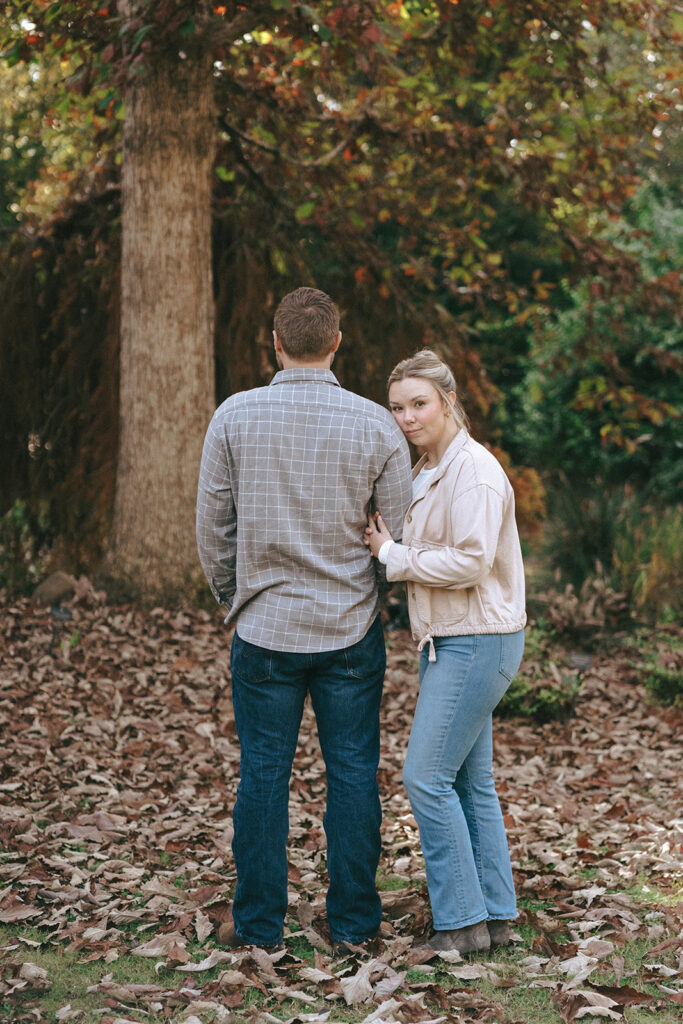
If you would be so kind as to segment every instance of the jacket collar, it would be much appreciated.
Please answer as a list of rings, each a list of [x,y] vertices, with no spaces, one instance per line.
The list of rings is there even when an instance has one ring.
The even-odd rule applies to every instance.
[[[320,383],[325,383],[339,387],[341,386],[331,370],[311,367],[297,367],[278,371],[271,381],[269,386],[273,386],[288,383],[298,383],[306,381]]]
[[[449,445],[437,466],[433,475],[427,486],[423,489],[415,500],[418,501],[425,496],[427,492],[445,473],[447,469],[469,438],[469,434],[465,428],[461,428],[455,436]],[[412,471],[412,478],[415,479],[427,461],[427,454],[421,456]]]
[[[461,428],[455,436],[449,445],[437,466],[435,467],[436,471],[432,481],[434,481],[440,478],[468,439],[469,435],[465,428]],[[412,472],[413,480],[424,466],[427,460],[427,455],[424,453],[414,467]]]

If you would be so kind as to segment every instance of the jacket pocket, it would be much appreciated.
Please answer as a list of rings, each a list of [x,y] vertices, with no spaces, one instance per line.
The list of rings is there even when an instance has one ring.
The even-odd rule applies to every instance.
[[[431,629],[439,625],[456,626],[467,618],[470,605],[470,592],[468,588],[448,590],[418,586],[416,590],[416,605],[419,616]]]

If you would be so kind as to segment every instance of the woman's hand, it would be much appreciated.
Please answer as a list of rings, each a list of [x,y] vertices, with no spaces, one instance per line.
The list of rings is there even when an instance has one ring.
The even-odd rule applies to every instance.
[[[379,511],[373,515],[368,514],[368,525],[364,532],[363,541],[365,545],[369,547],[373,556],[377,557],[379,550],[385,542],[393,539],[386,527]]]

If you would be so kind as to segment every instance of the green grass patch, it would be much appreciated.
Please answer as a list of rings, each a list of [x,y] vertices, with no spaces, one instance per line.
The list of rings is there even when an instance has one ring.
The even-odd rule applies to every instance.
[[[409,887],[411,883],[409,879],[399,876],[386,873],[381,869],[377,871],[376,880],[376,886],[379,891],[397,891]]]
[[[668,892],[655,884],[650,876],[641,873],[629,888],[612,889],[607,891],[618,893],[624,893],[640,904],[652,906],[657,906],[661,905],[672,906],[679,904],[683,898],[683,889],[679,887]]]
[[[15,1000],[0,1001],[0,1022],[15,1021],[20,1008],[23,1019],[33,1007],[39,1008],[42,1021],[54,1021],[59,1010],[68,1004],[81,1014],[77,1024],[101,1024],[102,1010],[107,1008],[107,993],[87,993],[88,987],[97,984],[107,974],[122,984],[157,984],[169,989],[178,989],[190,981],[202,989],[220,974],[225,965],[191,976],[162,968],[157,973],[154,959],[139,958],[123,952],[119,959],[108,965],[102,962],[78,963],[88,951],[70,951],[63,946],[46,946],[36,949],[22,945],[11,954],[14,964],[29,961],[47,970],[51,988],[46,991],[22,990]],[[528,954],[535,933],[523,925],[516,928],[524,938],[523,943],[472,959],[466,963],[491,962],[499,976],[499,984],[487,979],[462,980],[449,974],[451,966],[437,961],[423,969],[409,969],[406,979],[407,986],[435,983],[445,991],[467,988],[490,1003],[499,1020],[515,1021],[521,1024],[562,1024],[561,1008],[552,1000],[550,989],[530,987],[522,961]],[[373,1009],[371,1002],[350,1008],[343,1001],[328,1003],[322,994],[314,1003],[290,999],[278,1004],[256,988],[245,989],[243,1003],[231,1011],[231,1020],[236,1024],[249,1020],[261,1009],[280,1020],[325,1009],[330,1011],[330,1022],[353,1024],[364,1019]],[[657,1008],[629,1007],[625,1015],[627,1024],[652,1024],[656,1012],[657,1024],[672,1024],[679,1020],[679,1008],[672,1004],[671,1011],[661,1001],[661,995],[656,986],[640,977],[652,941],[640,939],[628,943],[617,951],[624,959],[624,975],[620,982],[650,995],[658,1000]],[[150,1012],[147,1003],[136,1007],[132,1001],[127,1008],[120,1004],[110,1010],[113,1015],[150,1024],[176,1024],[187,1016],[183,1008]],[[301,931],[287,936],[286,943],[290,952],[306,963],[314,962],[314,950]],[[39,938],[38,929],[0,926],[0,943],[6,947],[15,943],[19,937]],[[617,978],[606,960],[602,968],[591,976],[590,985],[615,986]],[[212,1024],[216,1015],[210,1012],[200,1015],[203,1024]],[[282,983],[298,987],[294,970],[289,982],[284,978]],[[432,1001],[427,988],[426,1001],[431,1007]],[[191,944],[190,953],[197,953],[196,944]]]
[[[535,1024],[563,1024],[563,1019],[559,1009],[552,1001],[546,989],[528,987],[524,985],[519,985],[504,990],[491,988],[490,993],[491,997],[501,1009],[504,1016],[509,1020],[531,1022]]]
[[[305,936],[302,930],[301,932],[292,933],[286,937],[285,944],[290,952],[305,963],[313,964],[315,959],[315,952],[313,947]]]
[[[87,993],[88,987],[98,984],[107,975],[111,974],[113,979],[123,984],[163,985],[169,988],[180,988],[187,982],[187,977],[162,968],[159,973],[155,973],[155,960],[122,954],[118,960],[108,964],[103,961],[80,963],[88,954],[88,949],[74,951],[62,946],[45,945],[40,948],[34,948],[18,942],[18,937],[32,938],[37,934],[26,929],[19,931],[0,926],[0,944],[4,947],[17,944],[17,948],[10,954],[12,962],[18,965],[28,961],[46,970],[50,987],[43,991],[26,988],[16,993],[14,999],[5,999],[6,1005],[16,1009],[19,1005],[25,1014],[31,1005],[40,1006],[44,1020],[54,1021],[59,1010],[68,1004],[85,1015],[79,1019],[79,1024],[98,1024],[103,1014],[94,1012],[106,1005],[107,996],[104,992]],[[209,981],[210,971],[202,977]],[[3,976],[7,975],[3,960]]]

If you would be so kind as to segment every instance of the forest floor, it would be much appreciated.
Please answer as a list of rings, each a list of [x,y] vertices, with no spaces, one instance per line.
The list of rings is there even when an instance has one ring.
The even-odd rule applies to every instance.
[[[683,875],[683,788],[681,784],[682,712],[650,704],[642,680],[647,667],[681,646],[681,633],[672,627],[594,641],[589,658],[530,638],[524,671],[531,680],[561,678],[569,665],[579,665],[575,698],[560,722],[501,717],[495,727],[496,778],[509,836],[520,906],[514,947],[464,960],[431,956],[415,948],[431,924],[418,833],[399,777],[417,692],[416,651],[406,631],[388,631],[388,667],[382,716],[381,792],[384,810],[383,853],[378,880],[385,910],[381,934],[365,948],[333,954],[325,924],[324,772],[310,708],[306,709],[291,787],[290,904],[282,950],[223,949],[212,931],[227,916],[235,878],[230,851],[231,813],[240,768],[227,670],[229,637],[217,612],[74,605],[71,621],[54,620],[46,607],[0,598],[0,1022],[52,1021],[115,1024],[134,1022],[335,1022],[489,1021],[504,1024],[557,1024],[605,1018],[639,1024],[680,1021],[683,1000],[683,905],[675,893]]]

